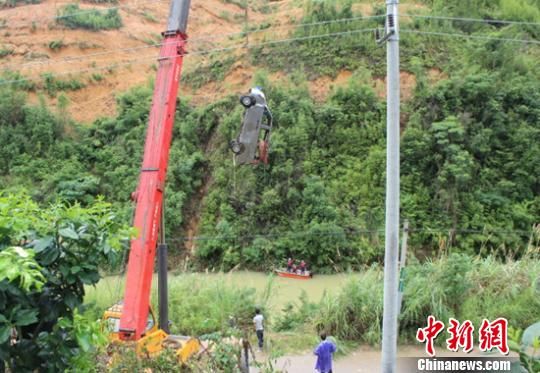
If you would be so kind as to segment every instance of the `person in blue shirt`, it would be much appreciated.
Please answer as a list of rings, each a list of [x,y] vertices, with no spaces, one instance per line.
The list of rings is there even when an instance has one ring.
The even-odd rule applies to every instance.
[[[332,360],[333,354],[336,350],[335,344],[330,341],[326,341],[326,333],[322,332],[320,336],[321,342],[314,351],[314,353],[317,357],[316,365],[315,370],[320,373],[332,373]]]

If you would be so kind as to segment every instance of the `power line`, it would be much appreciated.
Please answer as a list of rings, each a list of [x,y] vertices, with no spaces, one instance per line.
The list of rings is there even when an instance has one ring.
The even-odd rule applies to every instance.
[[[187,41],[190,43],[196,41],[203,41],[219,39],[224,37],[239,36],[247,34],[265,33],[281,29],[288,29],[296,27],[313,27],[323,25],[347,22],[352,21],[358,21],[369,20],[383,17],[385,16],[369,16],[365,17],[356,17],[344,18],[335,20],[306,23],[293,24],[277,26],[249,31],[243,31],[223,34],[219,34],[201,37],[191,38],[188,37]],[[45,59],[19,64],[14,64],[3,66],[3,70],[8,70],[12,67],[16,67],[19,69],[26,66],[41,65],[46,65],[64,63],[80,60],[91,57],[111,54],[121,52],[128,52],[157,47],[175,43],[177,42],[173,42],[169,43],[155,43],[148,45],[134,47],[110,49],[108,50],[94,53],[86,54],[82,56],[67,56],[60,59]]]
[[[452,33],[424,31],[406,29],[401,29],[402,32],[407,33],[422,34],[427,35],[442,36],[446,36],[453,37],[474,39],[487,40],[493,40],[509,42],[515,42],[527,44],[531,44],[540,45],[540,41],[538,40],[507,38],[495,37],[483,35],[475,35]]]
[[[350,35],[358,33],[375,31],[374,27],[373,28],[357,29],[340,32],[307,36],[301,37],[289,38],[264,42],[247,46],[243,45],[236,45],[231,47],[219,48],[192,52],[188,55],[203,55],[215,52],[220,52],[246,48],[248,49],[277,44],[316,39],[330,37],[337,37],[345,35]],[[511,42],[519,42],[527,44],[532,44],[539,45],[540,41],[533,40],[493,37],[482,35],[472,35],[452,33],[436,32],[423,31],[406,29],[401,29],[405,33],[412,33],[429,35],[442,36],[459,37],[475,39],[490,40],[495,40]],[[77,73],[114,68],[125,65],[129,65],[136,62],[150,59],[155,60],[155,56],[150,57],[130,60],[124,63],[118,64],[114,64],[102,67],[97,67],[54,74],[51,75],[55,76],[66,75]],[[0,85],[14,84],[26,81],[34,81],[40,78],[25,78],[6,81],[0,81]],[[133,47],[131,50],[137,49],[142,47]],[[177,56],[164,57],[167,58],[174,58]]]
[[[329,24],[376,19],[385,17],[382,15],[376,15],[374,16],[363,16],[343,18],[333,20],[277,26],[249,31],[244,31],[193,38],[188,38],[188,42],[211,40],[227,37],[237,36],[249,34],[265,33],[279,29],[284,29],[306,27],[312,27]],[[54,60],[46,59],[20,64],[14,64],[2,67],[7,70],[14,66],[19,67],[38,65],[42,64],[46,65],[70,62],[80,60],[87,57],[107,55],[112,53],[127,52],[157,47],[167,45],[167,43],[153,43],[155,44],[135,47],[110,49],[105,51],[93,53],[82,56],[67,56],[59,60]],[[486,20],[482,19],[438,16],[426,16],[410,14],[406,14],[401,16],[421,18],[455,20],[469,22],[475,22],[515,24],[540,25],[540,23],[512,21],[506,20]],[[519,39],[515,39],[469,35],[470,36],[463,35],[463,37],[521,42],[535,44],[539,44],[535,41]],[[407,30],[406,32],[413,32],[420,33],[420,31]],[[150,0],[149,2],[158,2],[163,0]],[[107,9],[115,9],[121,7],[110,7]],[[449,35],[449,33],[438,33],[441,35]],[[431,34],[435,35],[435,31]]]
[[[511,20],[491,19],[468,18],[460,17],[439,16],[435,15],[427,15],[407,14],[403,14],[399,17],[405,17],[426,19],[449,20],[453,21],[470,22],[482,23],[491,24],[500,24],[521,25],[525,25],[540,26],[540,23],[536,22],[515,21]]]
[[[376,229],[361,229],[348,227],[344,227],[341,231],[323,231],[315,232],[306,230],[294,232],[281,232],[261,234],[245,235],[201,235],[189,237],[185,236],[177,237],[169,239],[168,241],[175,242],[203,241],[218,240],[241,240],[263,238],[296,238],[308,236],[353,236],[367,234],[380,234],[384,233],[384,228]],[[431,234],[440,233],[448,234],[450,232],[457,234],[508,234],[529,235],[534,233],[534,230],[529,231],[521,230],[487,229],[435,228],[410,228],[408,232],[425,233]]]
[[[342,36],[368,32],[372,32],[376,29],[370,28],[366,29],[357,29],[341,32],[332,33],[285,39],[273,40],[261,43],[249,45],[247,49],[255,48],[270,45],[286,43],[297,41],[302,41],[330,37],[334,37],[336,38]],[[153,56],[143,58],[133,59],[123,63],[77,70],[67,71],[50,75],[54,77],[86,72],[110,69],[133,64],[140,61],[157,60],[157,56]],[[183,56],[203,55],[215,52],[222,52],[240,49],[246,49],[245,44],[228,47],[211,49],[193,52],[182,55]],[[30,81],[35,81],[41,78],[23,78],[11,80],[0,81],[0,85],[15,84]],[[161,57],[161,59],[169,59],[178,57],[179,55]]]

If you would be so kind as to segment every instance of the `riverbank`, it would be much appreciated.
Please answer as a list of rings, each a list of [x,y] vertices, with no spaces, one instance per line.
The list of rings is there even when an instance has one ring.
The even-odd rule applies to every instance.
[[[253,345],[255,341],[252,320],[255,308],[259,306],[264,314],[270,353],[274,356],[301,354],[312,349],[317,342],[317,331],[323,330],[337,339],[340,346],[347,346],[350,353],[355,346],[364,345],[378,346],[381,339],[383,267],[374,265],[359,273],[316,276],[310,280],[297,280],[272,276],[267,274],[247,271],[227,273],[199,273],[171,274],[169,281],[169,312],[172,333],[197,336],[215,333],[242,336],[248,333]],[[429,314],[446,323],[451,316],[461,321],[470,320],[477,328],[484,318],[492,320],[503,316],[513,328],[524,329],[537,321],[540,307],[540,261],[533,256],[524,260],[507,260],[503,262],[491,257],[485,258],[473,257],[461,253],[420,263],[412,259],[406,270],[403,304],[400,320],[399,343],[406,344],[414,343],[416,330],[425,325]],[[123,279],[119,277],[104,278],[95,288],[88,288],[85,303],[93,317],[98,318],[107,307],[120,300],[124,289]],[[156,292],[154,287],[151,304],[157,305]]]

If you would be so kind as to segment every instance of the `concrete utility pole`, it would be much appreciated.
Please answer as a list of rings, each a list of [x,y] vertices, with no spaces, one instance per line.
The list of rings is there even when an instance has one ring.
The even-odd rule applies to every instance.
[[[400,172],[399,168],[400,142],[400,96],[398,6],[398,0],[387,0],[386,32],[387,52],[387,155],[386,178],[386,209],[385,242],[384,289],[382,356],[382,373],[394,373],[396,369],[398,301],[398,256],[399,234],[399,206]]]

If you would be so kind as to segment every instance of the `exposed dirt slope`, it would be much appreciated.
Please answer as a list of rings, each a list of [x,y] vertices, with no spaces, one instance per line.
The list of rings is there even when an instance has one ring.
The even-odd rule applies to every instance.
[[[158,49],[151,43],[159,43],[169,8],[169,0],[141,0],[131,1],[121,0],[117,5],[80,3],[80,9],[118,7],[124,25],[118,30],[99,31],[73,30],[57,24],[55,17],[61,8],[69,2],[45,0],[41,4],[24,5],[0,10],[0,34],[2,38],[1,50],[12,51],[0,59],[0,69],[17,70],[25,77],[43,85],[42,73],[51,73],[57,78],[66,80],[75,79],[86,85],[81,89],[64,92],[70,102],[68,109],[74,119],[83,122],[90,122],[100,116],[109,116],[115,113],[115,96],[133,86],[143,84],[153,78]],[[184,71],[189,71],[206,62],[209,58],[196,52],[244,44],[246,40],[239,34],[245,26],[245,10],[227,0],[193,0],[188,29],[191,40],[188,50],[193,53],[185,59]],[[250,34],[248,42],[283,36],[289,32],[292,24],[299,22],[302,16],[301,2],[290,0],[272,1],[268,2],[252,0],[248,15],[248,25],[271,24],[273,29]],[[191,96],[192,101],[199,103],[208,102],[225,95],[244,91],[249,87],[254,70],[242,61],[244,50],[240,49],[236,52],[238,60],[223,82],[211,82],[194,91],[184,85],[181,89],[181,94]],[[334,80],[324,76],[310,83],[310,90],[316,99],[323,100],[334,86],[346,83],[351,72],[343,71]],[[354,5],[363,14],[369,14],[372,10],[371,2]],[[373,81],[373,85],[380,95],[384,95],[384,83]],[[46,100],[54,107],[57,103],[57,97],[46,95]],[[275,79],[284,79],[283,74],[275,74]],[[32,100],[37,101],[37,94],[29,94]],[[55,48],[51,43],[61,44]]]

